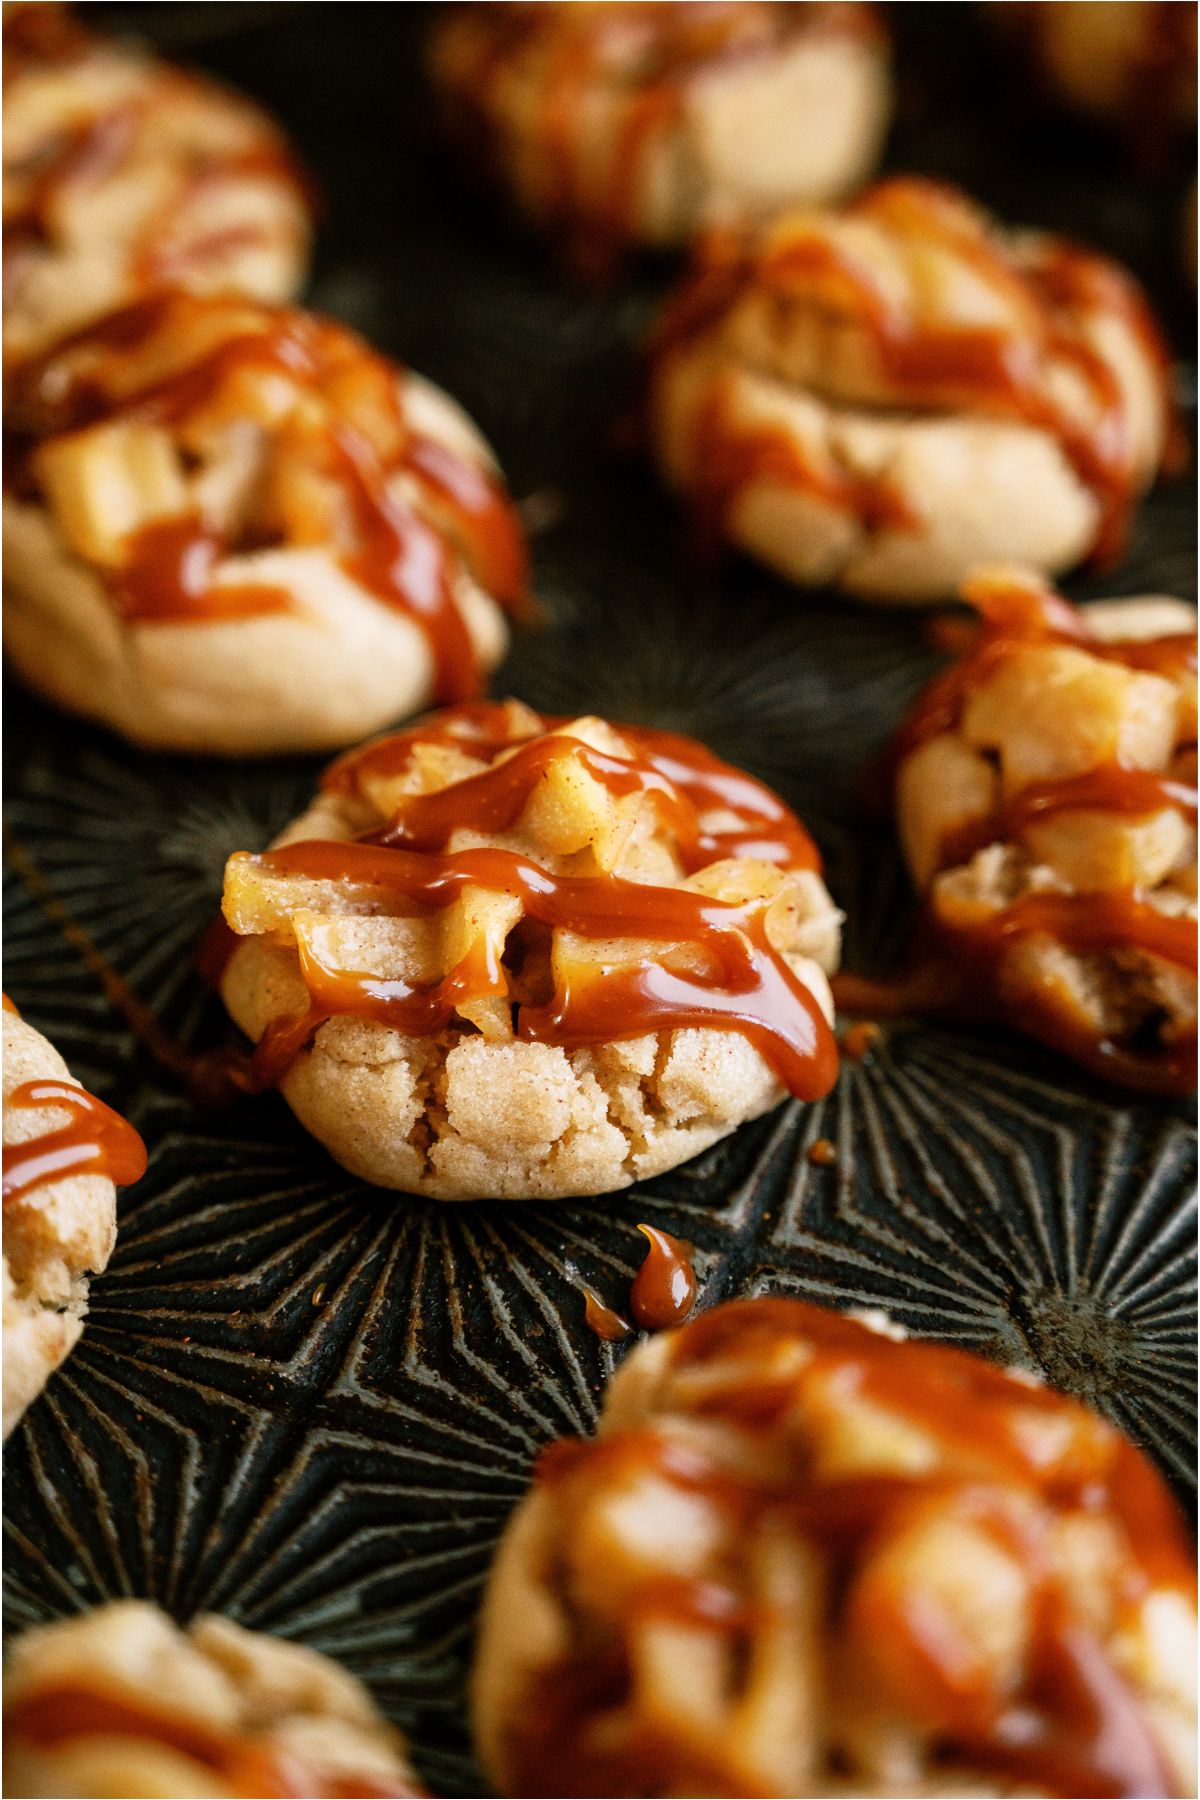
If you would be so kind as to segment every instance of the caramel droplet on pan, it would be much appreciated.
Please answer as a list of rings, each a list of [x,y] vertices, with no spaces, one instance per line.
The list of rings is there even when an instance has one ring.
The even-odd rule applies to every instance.
[[[691,1246],[650,1225],[639,1223],[638,1228],[648,1240],[649,1250],[631,1288],[630,1300],[633,1317],[638,1326],[646,1330],[664,1329],[681,1323],[691,1312],[696,1299],[697,1285],[691,1258]]]
[[[879,1026],[871,1021],[859,1021],[850,1025],[842,1039],[843,1054],[851,1061],[861,1061],[874,1047],[881,1035]]]
[[[812,1142],[807,1151],[807,1160],[815,1166],[826,1167],[834,1166],[837,1161],[837,1149],[834,1143],[826,1138],[818,1138]]]
[[[605,1341],[619,1341],[632,1334],[633,1328],[626,1319],[602,1301],[592,1290],[584,1288],[585,1312],[586,1323],[595,1334]]]

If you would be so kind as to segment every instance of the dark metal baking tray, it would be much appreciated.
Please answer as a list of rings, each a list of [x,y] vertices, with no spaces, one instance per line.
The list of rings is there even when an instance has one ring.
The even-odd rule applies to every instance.
[[[7,712],[7,989],[87,1084],[131,1115],[152,1147],[150,1174],[123,1197],[117,1253],[93,1290],[84,1342],[5,1451],[7,1625],[10,1630],[116,1595],[150,1595],[182,1617],[204,1607],[317,1645],[364,1677],[386,1711],[412,1734],[420,1768],[440,1793],[477,1794],[461,1697],[476,1604],[494,1543],[542,1442],[591,1425],[615,1352],[584,1328],[579,1278],[617,1300],[641,1257],[640,1219],[694,1240],[703,1304],[764,1289],[887,1309],[907,1325],[1037,1369],[1121,1422],[1186,1494],[1195,1457],[1195,1141],[1184,1108],[1114,1095],[1017,1037],[921,1024],[896,1028],[814,1109],[785,1106],[675,1173],[619,1197],[548,1206],[441,1206],[370,1190],[335,1166],[274,1096],[204,1113],[189,1102],[104,997],[96,959],[120,976],[182,1045],[219,1044],[231,1031],[193,966],[230,850],[262,845],[306,799],[314,763],[217,764],[144,756],[9,689]],[[742,561],[698,573],[675,511],[619,428],[636,398],[636,347],[670,269],[642,266],[602,293],[573,289],[442,152],[418,75],[425,6],[243,5],[91,8],[236,81],[280,115],[316,173],[326,204],[312,298],[454,392],[487,431],[532,519],[544,629],[522,637],[494,686],[554,711],[590,710],[690,731],[779,785],[817,831],[847,924],[847,965],[884,965],[904,938],[910,905],[890,833],[858,806],[857,775],[931,665],[921,620],[798,595]],[[1194,299],[1182,265],[1184,171],[1141,181],[1114,140],[1040,111],[966,7],[901,6],[901,105],[889,163],[959,179],[1008,216],[1074,230],[1133,262],[1176,331],[1181,398],[1191,400]],[[1150,499],[1123,569],[1071,592],[1195,591],[1195,490],[1191,474]],[[835,1168],[810,1165],[804,1147],[818,1135],[839,1145]]]

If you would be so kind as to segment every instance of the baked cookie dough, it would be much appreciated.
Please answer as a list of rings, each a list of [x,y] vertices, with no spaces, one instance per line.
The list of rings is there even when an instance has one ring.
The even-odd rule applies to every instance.
[[[723,1305],[635,1350],[610,1383],[595,1439],[558,1441],[541,1453],[532,1488],[512,1517],[489,1576],[473,1678],[473,1723],[482,1764],[499,1793],[517,1796],[1067,1796],[1195,1793],[1195,1560],[1182,1517],[1151,1464],[1110,1426],[1071,1400],[956,1349],[908,1340],[799,1301],[763,1298]]]
[[[3,1014],[3,1431],[5,1438],[79,1340],[87,1307],[88,1276],[106,1267],[116,1238],[115,1184],[136,1181],[145,1170],[145,1150],[134,1128],[80,1087],[50,1043],[17,1014],[6,999]]]
[[[4,354],[6,367],[88,321],[167,284],[282,302],[297,293],[307,269],[311,225],[308,196],[282,135],[256,107],[212,81],[160,62],[141,49],[91,34],[65,7],[39,3],[4,8]]]
[[[903,848],[935,943],[955,964],[966,988],[1008,1022],[1062,1049],[1103,1078],[1138,1087],[1186,1092],[1196,1085],[1196,617],[1192,607],[1164,597],[1111,601],[1075,609],[1034,578],[1002,570],[974,577],[963,596],[979,613],[979,626],[961,659],[921,696],[896,741],[896,808]]]
[[[834,585],[873,603],[918,604],[949,597],[974,565],[995,560],[1019,561],[1051,573],[1118,553],[1133,506],[1160,466],[1169,425],[1165,353],[1141,291],[1123,270],[1090,251],[1044,234],[1004,230],[956,191],[913,177],[884,181],[840,212],[791,211],[757,232],[710,240],[663,318],[653,355],[649,424],[660,465],[708,535],[734,543],[800,585]]]
[[[24,366],[8,386],[13,440],[4,499],[5,647],[23,676],[50,699],[152,748],[235,755],[338,748],[442,698],[474,695],[508,642],[501,606],[519,602],[525,583],[524,536],[485,445],[459,408],[443,392],[377,354],[344,326],[299,310],[171,290],[107,316]]]
[[[226,867],[223,916],[240,939],[220,984],[232,1017],[256,1043],[253,1079],[278,1085],[297,1116],[346,1168],[374,1183],[449,1200],[554,1198],[611,1191],[679,1164],[792,1093],[811,1100],[831,1088],[838,1067],[827,978],[838,957],[839,919],[821,880],[817,852],[798,821],[770,791],[683,736],[609,725],[598,717],[551,721],[514,702],[453,708],[336,762],[311,807],[265,855],[236,854]]]
[[[409,1767],[404,1739],[380,1717],[363,1684],[327,1657],[309,1648],[241,1627],[224,1618],[202,1614],[184,1631],[151,1603],[123,1600],[25,1633],[14,1643],[4,1671],[4,1794],[17,1800],[76,1795],[95,1800],[127,1800],[131,1795],[186,1799],[260,1795],[415,1796],[425,1793]]]
[[[677,244],[714,223],[763,218],[787,203],[828,201],[851,191],[874,170],[891,110],[888,47],[879,15],[867,5],[717,0],[717,4],[565,4],[545,3],[464,5],[446,7],[430,41],[432,76],[463,144],[490,163],[522,212],[564,241],[578,262],[604,265],[626,244]]]

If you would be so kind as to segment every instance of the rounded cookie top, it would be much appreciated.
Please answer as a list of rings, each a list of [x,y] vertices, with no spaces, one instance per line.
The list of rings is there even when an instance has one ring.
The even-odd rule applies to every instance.
[[[166,285],[241,293],[272,301],[289,299],[301,285],[307,262],[312,220],[306,187],[280,131],[257,107],[211,80],[166,65],[140,49],[92,34],[64,6],[29,4],[5,8],[4,25],[4,349],[6,365],[34,352],[92,318]]]
[[[1192,607],[1159,597],[1074,608],[1027,573],[999,570],[975,576],[964,593],[979,615],[958,659],[920,696],[894,745],[897,817],[906,859],[924,898],[930,935],[948,959],[948,992],[959,986],[979,1006],[1065,1050],[1103,1078],[1143,1088],[1188,1092],[1195,1083],[1196,987],[1196,620]]]
[[[176,289],[107,316],[27,364],[9,386],[14,469],[5,502],[9,646],[24,674],[61,702],[104,719],[141,743],[227,753],[338,747],[435,699],[475,693],[506,640],[499,605],[518,603],[525,581],[524,537],[483,442],[460,410],[437,389],[370,350],[352,331],[314,314],[228,297],[198,297]]]
[[[725,534],[804,582],[836,582],[878,600],[922,600],[949,595],[974,563],[1006,557],[1057,571],[1089,554],[1110,558],[1121,546],[1133,504],[1160,465],[1169,425],[1165,351],[1142,292],[1124,271],[1092,251],[1047,234],[1008,231],[953,189],[915,178],[891,178],[839,211],[792,210],[753,234],[722,234],[710,240],[663,318],[654,354],[653,423],[668,477],[692,497],[709,530]]]
[[[224,917],[241,939],[222,980],[227,1005],[256,1042],[256,1078],[279,1083],[296,1112],[347,1166],[379,1183],[452,1198],[561,1196],[614,1189],[679,1162],[791,1092],[808,1099],[828,1090],[837,1071],[826,973],[836,965],[839,921],[820,878],[817,852],[798,821],[771,792],[685,738],[588,719],[548,720],[513,702],[455,708],[335,763],[315,804],[265,856],[235,855],[226,869]]]
[[[1111,1427],[1070,1400],[958,1350],[913,1341],[795,1300],[758,1299],[724,1305],[634,1351],[609,1385],[596,1438],[549,1445],[492,1565],[473,1680],[474,1724],[484,1766],[501,1792],[512,1794],[755,1795],[1187,1793],[1194,1778],[1195,1691],[1186,1672],[1196,1633],[1194,1561],[1183,1520],[1151,1465]]]
[[[149,1602],[122,1601],[24,1633],[11,1647],[4,1674],[4,1791],[15,1796],[73,1793],[115,1797],[135,1794],[184,1797],[335,1793],[347,1796],[415,1796],[425,1792],[411,1772],[403,1738],[381,1718],[362,1684],[328,1658],[307,1647],[241,1628],[225,1618],[203,1614],[184,1630]]]
[[[6,997],[3,1015],[3,1138],[4,1150],[3,1343],[4,1357],[3,1433],[7,1437],[24,1411],[77,1342],[86,1305],[89,1274],[105,1269],[116,1237],[115,1185],[136,1181],[145,1170],[145,1150],[136,1132],[122,1118],[80,1086],[49,1042],[17,1014]]]

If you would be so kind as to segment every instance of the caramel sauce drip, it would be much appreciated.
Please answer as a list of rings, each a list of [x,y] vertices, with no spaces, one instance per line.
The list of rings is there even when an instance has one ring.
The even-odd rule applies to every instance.
[[[0,995],[0,1004],[4,1010],[20,1018],[19,1010],[8,995],[5,993]]]
[[[71,1115],[70,1123],[23,1143],[3,1146],[3,1201],[6,1208],[47,1183],[80,1175],[99,1174],[122,1186],[138,1181],[145,1172],[147,1161],[145,1146],[135,1129],[111,1108],[69,1080],[52,1077],[28,1081],[18,1086],[5,1102],[6,1109],[63,1108]]]
[[[718,382],[698,409],[693,426],[693,488],[696,526],[704,553],[712,556],[720,547],[740,498],[749,488],[764,484],[805,493],[827,506],[856,515],[869,532],[909,529],[917,521],[888,474],[871,475],[856,473],[831,458],[820,463],[807,455],[790,433],[766,421],[753,426],[737,418],[728,385]]]
[[[630,1302],[633,1318],[641,1329],[649,1331],[663,1330],[681,1324],[694,1308],[697,1292],[697,1282],[692,1260],[692,1249],[689,1244],[647,1224],[639,1224],[638,1229],[648,1240],[647,1254],[632,1284]]]
[[[806,1153],[808,1162],[815,1167],[835,1167],[838,1160],[837,1146],[829,1139],[821,1137],[814,1140],[809,1146]]]
[[[852,214],[896,221],[905,232],[947,247],[994,291],[1024,315],[1022,326],[984,327],[924,324],[906,307],[890,300],[855,259],[815,228],[756,256],[729,234],[713,236],[658,333],[660,355],[715,325],[755,288],[772,295],[781,309],[828,288],[866,330],[882,371],[903,404],[919,410],[968,408],[992,417],[1017,419],[1051,433],[1098,503],[1100,518],[1092,550],[1097,563],[1113,562],[1123,547],[1139,482],[1123,391],[1111,367],[1073,323],[1072,316],[1098,307],[1125,320],[1157,374],[1164,419],[1172,419],[1168,353],[1149,307],[1134,282],[1113,264],[1064,240],[1047,239],[1034,258],[1017,260],[994,238],[967,224],[957,196],[933,183],[904,178],[878,184],[849,209]],[[698,499],[721,523],[749,484],[767,480],[795,488],[859,517],[868,530],[903,529],[914,522],[889,482],[813,465],[779,426],[745,424],[734,418],[719,386],[696,420],[694,451]],[[1049,371],[1066,365],[1087,397],[1086,419],[1059,400]]]
[[[293,611],[293,604],[286,591],[266,585],[234,585],[213,582],[212,575],[223,549],[219,534],[207,527],[197,515],[163,519],[140,529],[127,540],[127,562],[109,578],[109,592],[122,618],[131,623],[198,623]]]
[[[500,604],[516,610],[524,600],[527,578],[526,548],[517,515],[495,479],[470,459],[407,427],[394,368],[342,327],[289,309],[236,303],[243,314],[221,341],[181,367],[138,384],[124,365],[179,323],[186,331],[208,316],[218,319],[231,302],[167,292],[121,310],[61,341],[52,351],[23,368],[14,384],[13,416],[25,427],[16,478],[36,476],[35,444],[48,437],[128,418],[178,429],[229,394],[251,373],[278,375],[294,392],[305,423],[273,428],[294,438],[278,443],[276,455],[305,455],[333,496],[350,543],[331,546],[346,574],[381,602],[411,618],[428,641],[435,662],[437,699],[467,699],[482,690],[482,673],[455,589],[463,562]],[[127,539],[122,565],[107,577],[114,604],[127,623],[194,623],[296,610],[290,593],[268,584],[223,584],[211,579],[221,557],[242,548],[196,513],[155,521]],[[387,423],[392,449],[385,451],[342,416],[338,394],[346,390],[368,394]],[[397,488],[398,479],[407,477],[427,500],[432,521]],[[265,542],[279,541],[272,526]]]
[[[691,1026],[739,1031],[759,1050],[785,1087],[802,1099],[826,1092],[836,1079],[837,1045],[816,1001],[767,938],[762,900],[734,903],[612,876],[556,876],[528,857],[497,847],[448,852],[445,847],[457,828],[498,834],[515,823],[555,757],[571,756],[616,797],[647,793],[678,838],[681,861],[691,870],[725,857],[756,858],[794,869],[819,869],[817,850],[795,816],[767,788],[676,734],[639,729],[628,731],[633,758],[604,754],[567,737],[541,736],[518,743],[507,760],[443,789],[398,800],[389,824],[354,842],[302,841],[265,854],[260,864],[271,872],[339,883],[416,911],[442,908],[469,887],[517,896],[528,919],[591,939],[638,939],[699,952],[682,967],[652,960],[612,965],[580,961],[546,1002],[519,1006],[517,1037],[573,1049]],[[256,1078],[265,1085],[278,1081],[326,1018],[349,1012],[416,1036],[437,1033],[466,1003],[508,993],[507,972],[493,952],[479,948],[430,987],[345,972],[324,966],[309,945],[300,946],[301,968],[311,1000],[308,1014],[269,1025],[255,1053]],[[498,754],[509,741],[504,707],[481,704],[451,711],[427,725],[383,740],[333,764],[324,784],[331,791],[358,795],[365,780],[401,774],[422,742],[455,743],[476,753]],[[728,831],[703,829],[700,816],[716,807],[733,818]]]
[[[551,1444],[538,1459],[537,1482],[557,1492],[560,1514],[570,1519],[572,1482],[583,1497],[645,1471],[707,1499],[729,1518],[736,1540],[744,1542],[768,1520],[787,1520],[830,1564],[828,1638],[835,1653],[843,1638],[898,1646],[890,1662],[904,1671],[904,1690],[893,1697],[920,1732],[930,1732],[938,1762],[960,1762],[1053,1795],[1150,1796],[1176,1793],[1144,1707],[1086,1622],[1072,1616],[1037,1535],[1012,1505],[1013,1491],[1033,1495],[1049,1508],[1109,1514],[1124,1535],[1123,1562],[1114,1579],[1119,1605],[1132,1612],[1153,1586],[1195,1595],[1194,1561],[1183,1522],[1162,1481],[1142,1453],[1098,1420],[1086,1455],[1044,1456],[1028,1427],[1029,1414],[1072,1419],[1082,1409],[1048,1389],[1020,1384],[977,1357],[941,1345],[889,1339],[850,1319],[792,1299],[757,1299],[720,1306],[683,1328],[673,1339],[669,1371],[684,1376],[725,1360],[746,1372],[712,1391],[699,1382],[691,1411],[767,1440],[802,1412],[806,1392],[850,1392],[933,1438],[947,1455],[972,1466],[971,1476],[931,1474],[798,1475],[756,1446],[753,1476],[716,1460],[694,1439],[683,1440],[652,1424]],[[857,1579],[875,1547],[931,1503],[979,1526],[1024,1564],[1034,1587],[1032,1638],[1021,1688],[1011,1695],[992,1687],[985,1673],[954,1667],[916,1592]],[[613,1751],[593,1727],[598,1714],[629,1705],[629,1667],[621,1650],[589,1638],[586,1649],[565,1655],[540,1677],[539,1704],[519,1722],[515,1791],[533,1795],[681,1791],[681,1770],[669,1744],[635,1727]],[[733,1637],[732,1654],[748,1654],[758,1618],[737,1594],[707,1580],[674,1579],[642,1586],[629,1597],[627,1631],[651,1620],[690,1618]],[[707,1768],[697,1792],[744,1793],[733,1769]],[[808,1351],[797,1374],[794,1349]],[[578,1745],[593,1747],[581,1765]],[[576,1746],[568,1768],[564,1745]]]
[[[49,1753],[79,1737],[125,1738],[161,1744],[202,1765],[227,1785],[231,1795],[255,1795],[277,1800],[413,1800],[426,1792],[416,1785],[386,1782],[370,1775],[331,1774],[309,1765],[304,1759],[261,1738],[220,1731],[197,1720],[158,1707],[146,1700],[73,1682],[37,1688],[3,1708],[7,1748]]]
[[[632,1334],[633,1327],[614,1309],[601,1300],[592,1290],[584,1288],[585,1324],[602,1340],[612,1342],[624,1340]]]
[[[1070,777],[1029,783],[984,820],[973,821],[957,831],[948,833],[942,847],[941,868],[957,867],[971,860],[974,854],[989,843],[1019,838],[1032,826],[1059,813],[1082,811],[1107,813],[1142,819],[1171,808],[1194,820],[1197,814],[1197,787],[1160,772],[1111,765]]]
[[[1016,941],[1046,935],[1079,955],[1138,952],[1190,972],[1197,966],[1197,922],[1165,914],[1134,890],[1098,893],[1035,893],[967,922],[953,922],[926,904],[922,951],[908,978],[891,985],[843,975],[834,979],[839,1006],[888,1012],[929,1009],[978,1014],[980,993],[997,994],[996,966]],[[957,729],[968,701],[1018,649],[1032,643],[1069,645],[1099,658],[1176,680],[1195,668],[1195,638],[1177,634],[1146,641],[1105,643],[1092,637],[1083,618],[1052,591],[1029,581],[1006,584],[988,580],[968,592],[982,619],[963,656],[925,689],[896,735],[890,757],[894,769],[929,739]],[[1079,811],[1140,818],[1171,808],[1194,820],[1196,813],[1195,785],[1173,775],[1111,765],[1070,777],[1027,784],[989,815],[946,835],[940,866],[958,868],[988,843],[1017,840],[1032,826],[1059,813]],[[991,1008],[1000,1017],[1066,1053],[1102,1078],[1141,1090],[1186,1094],[1196,1086],[1196,1048],[1193,1034],[1146,1052],[1099,1035],[1048,987],[1036,996],[1025,992],[1013,1010],[994,997]]]

